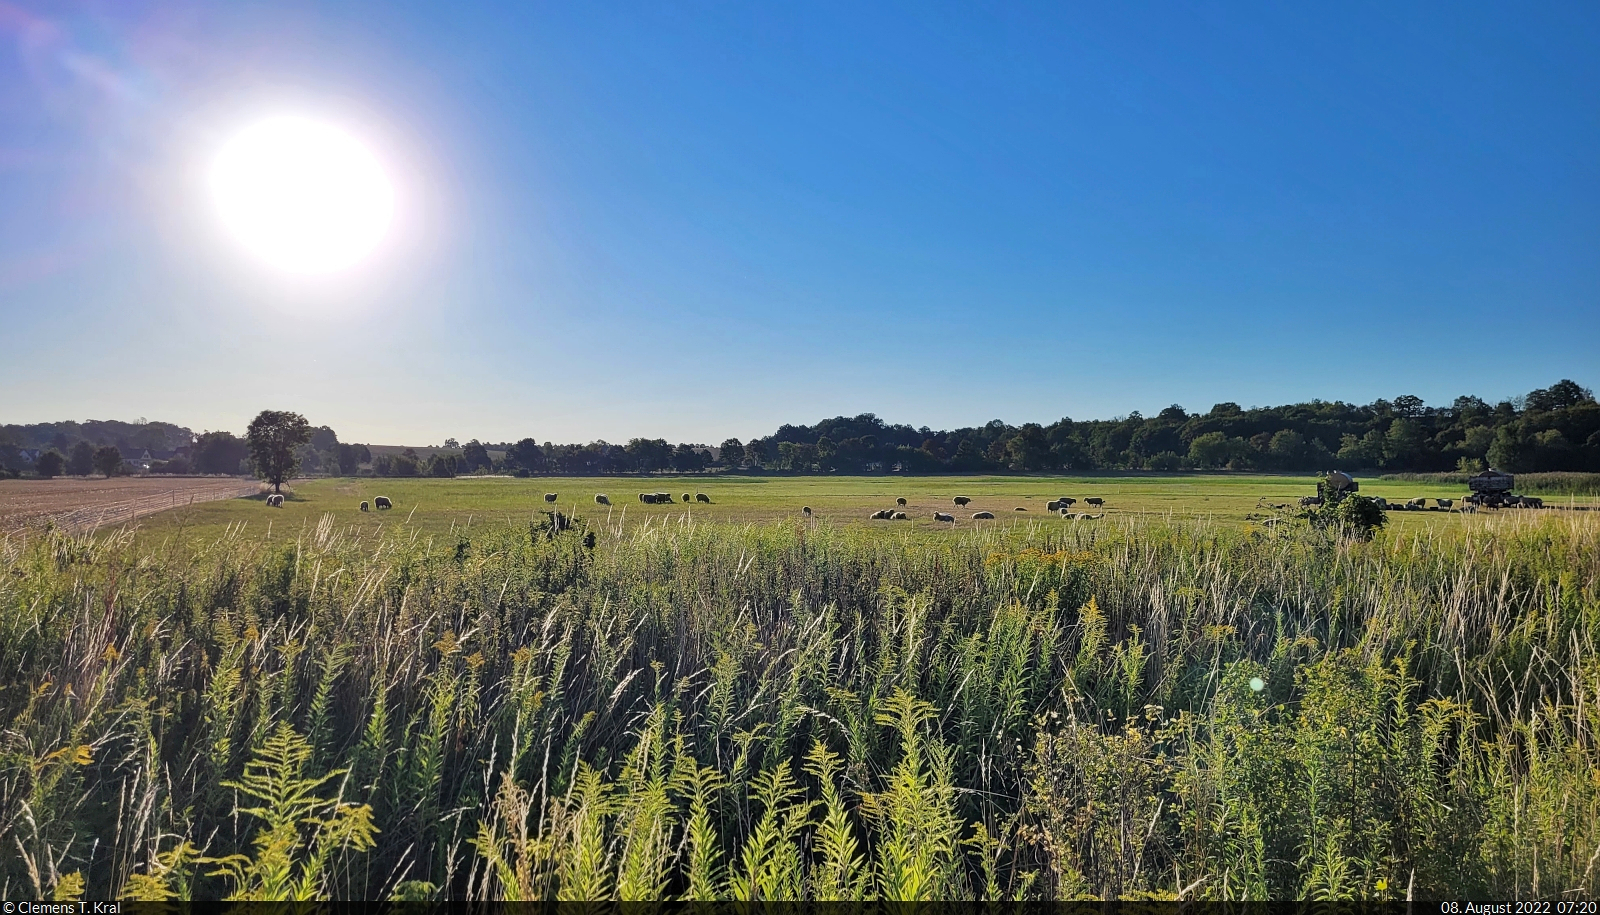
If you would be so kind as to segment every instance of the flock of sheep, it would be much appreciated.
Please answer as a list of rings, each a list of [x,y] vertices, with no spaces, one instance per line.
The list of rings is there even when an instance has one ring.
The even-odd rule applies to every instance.
[[[1079,500],[1063,497],[1047,502],[1047,511],[1075,520],[1097,520],[1104,517],[1104,513],[1097,514],[1072,512],[1070,508]],[[869,520],[909,520],[910,516],[904,509],[907,504],[906,498],[896,498],[896,509],[882,509],[869,514]],[[932,516],[936,522],[955,523],[955,516],[950,513],[935,511]],[[992,520],[996,517],[992,511],[978,511],[971,514],[972,520]],[[965,509],[973,500],[965,496],[956,496],[951,501],[959,508]],[[1104,500],[1099,497],[1091,497],[1083,500],[1085,504],[1098,508],[1104,507]],[[1019,506],[1013,509],[1017,512],[1027,512],[1027,508]],[[808,507],[802,510],[808,516],[812,513]]]
[[[1374,497],[1374,501],[1379,509],[1387,511],[1452,511],[1455,500],[1450,498],[1437,498],[1433,500],[1437,505],[1431,507],[1427,506],[1428,499],[1424,497],[1415,498],[1404,501],[1390,501],[1382,497]],[[1325,505],[1325,499],[1321,496],[1307,496],[1300,499],[1298,504],[1302,507],[1313,507]],[[1263,505],[1280,510],[1289,508],[1289,504],[1272,504],[1262,499],[1258,501],[1258,508]]]
[[[1105,514],[1073,513],[1070,508],[1079,501],[1068,496],[1048,501],[1046,509],[1069,519],[1096,520],[1103,518]],[[896,498],[896,508],[875,511],[869,515],[869,520],[910,520],[910,515],[904,510],[908,503],[906,498]],[[677,504],[670,492],[638,493],[639,501],[646,504]],[[360,511],[367,512],[373,509],[386,510],[393,508],[392,500],[384,496],[376,496],[370,505],[367,501],[360,502]],[[712,500],[706,493],[683,493],[681,498],[684,505],[693,502],[711,504]],[[952,513],[935,511],[932,518],[937,522],[954,523],[956,519]],[[266,504],[270,507],[283,507],[284,495],[272,494],[267,497]],[[992,520],[996,517],[992,511],[978,511],[971,514],[972,520]],[[1103,507],[1105,501],[1097,496],[1081,500],[1087,505],[1098,509]],[[952,499],[953,504],[963,509],[973,501],[969,496],[957,496]],[[594,495],[595,504],[609,507],[613,504],[606,493]],[[546,503],[556,503],[559,493],[544,493],[543,498]],[[801,513],[808,518],[813,516],[812,507],[804,506]],[[1026,512],[1027,508],[1018,506],[1013,511]]]

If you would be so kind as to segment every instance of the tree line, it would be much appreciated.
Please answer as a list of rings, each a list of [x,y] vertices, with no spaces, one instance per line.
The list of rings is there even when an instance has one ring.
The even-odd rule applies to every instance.
[[[1338,467],[1355,471],[1414,472],[1477,471],[1491,466],[1511,472],[1600,471],[1600,409],[1591,390],[1566,380],[1493,405],[1475,395],[1458,397],[1447,406],[1430,406],[1412,394],[1362,405],[1325,401],[1246,409],[1227,401],[1195,414],[1175,404],[1148,418],[1137,412],[1116,419],[1010,425],[997,419],[979,427],[942,430],[887,423],[872,413],[827,419],[812,425],[782,425],[771,435],[744,441],[731,437],[715,447],[636,438],[621,446],[599,441],[584,445],[539,444],[530,438],[496,447],[470,441],[463,451],[462,468],[522,473],[580,474],[753,469],[801,473],[1037,472],[1115,470],[1186,470],[1313,471]],[[502,448],[504,456],[494,461],[488,452]]]
[[[951,431],[887,423],[872,413],[827,419],[812,425],[781,425],[773,434],[744,441],[732,437],[715,446],[636,437],[624,443],[559,444],[527,437],[514,442],[448,441],[425,456],[413,448],[374,451],[369,445],[342,442],[329,426],[312,427],[301,418],[288,448],[297,473],[444,477],[476,473],[585,475],[745,470],[802,473],[1073,472],[1103,470],[1178,470],[1313,471],[1337,467],[1353,471],[1411,472],[1476,471],[1492,466],[1509,472],[1600,471],[1600,407],[1591,390],[1564,379],[1554,385],[1492,404],[1476,396],[1459,396],[1447,406],[1431,406],[1412,394],[1362,405],[1320,400],[1282,406],[1245,408],[1227,401],[1195,414],[1175,404],[1148,418],[1137,412],[1113,419],[1010,425],[999,420]],[[198,436],[171,424],[105,424],[125,426],[119,434],[163,435],[163,445],[188,438],[179,455],[151,466],[154,471],[238,474],[260,471],[249,438],[212,430]],[[60,445],[46,470],[87,473],[115,443],[96,444],[81,434],[93,424],[58,424],[0,427],[0,464],[23,443]],[[81,437],[66,440],[72,426]]]

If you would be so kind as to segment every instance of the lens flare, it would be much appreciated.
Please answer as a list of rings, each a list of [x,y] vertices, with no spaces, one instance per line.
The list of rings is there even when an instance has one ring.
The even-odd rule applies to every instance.
[[[395,210],[395,192],[379,159],[355,137],[332,125],[304,117],[282,116],[258,122],[231,138],[218,153],[209,175],[211,190],[225,226],[252,256],[285,272],[300,275],[328,274],[348,268],[369,257],[387,235]]]

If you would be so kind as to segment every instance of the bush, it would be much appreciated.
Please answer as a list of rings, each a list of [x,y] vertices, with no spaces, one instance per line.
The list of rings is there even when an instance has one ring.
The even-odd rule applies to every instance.
[[[1386,515],[1374,498],[1352,494],[1306,511],[1306,517],[1316,526],[1336,528],[1347,535],[1369,540],[1388,523]]]
[[[1182,468],[1182,460],[1177,453],[1170,451],[1165,451],[1148,458],[1147,465],[1149,469],[1159,471],[1176,471]]]

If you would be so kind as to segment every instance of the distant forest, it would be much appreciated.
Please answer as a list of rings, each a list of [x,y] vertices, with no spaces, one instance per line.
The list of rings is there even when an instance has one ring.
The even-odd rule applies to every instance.
[[[302,454],[306,471],[407,476],[489,472],[568,475],[742,469],[803,473],[1072,472],[1102,470],[1197,470],[1312,471],[1335,468],[1371,472],[1473,471],[1491,466],[1510,472],[1600,471],[1600,407],[1591,390],[1565,380],[1515,399],[1492,404],[1474,396],[1457,397],[1449,406],[1434,407],[1411,395],[1361,405],[1323,401],[1250,409],[1223,402],[1197,414],[1175,404],[1148,418],[1136,412],[1124,418],[1010,425],[1000,421],[949,431],[887,423],[872,414],[823,420],[813,425],[782,425],[771,435],[746,441],[731,438],[715,446],[635,437],[626,443],[542,444],[532,437],[496,444],[450,440],[421,457],[412,448],[396,453],[340,442],[332,429],[322,426]],[[0,465],[14,466],[20,449],[68,449],[78,440],[119,447],[125,454],[182,452],[177,460],[196,469],[228,472],[245,454],[241,443],[223,431],[196,438],[188,429],[163,423],[68,422],[0,427]]]

